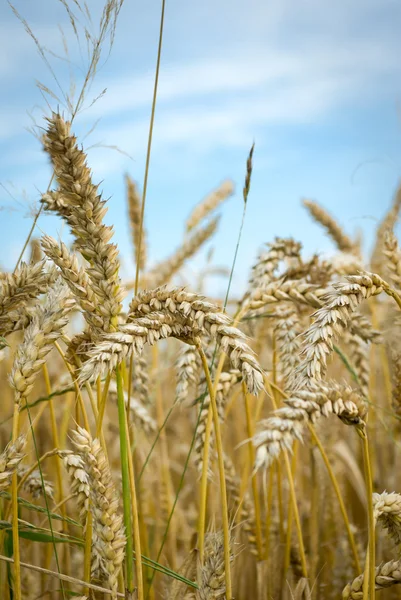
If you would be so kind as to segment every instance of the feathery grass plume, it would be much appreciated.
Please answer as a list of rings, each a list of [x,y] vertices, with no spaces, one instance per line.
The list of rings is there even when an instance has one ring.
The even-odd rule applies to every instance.
[[[231,326],[231,320],[226,314],[222,313],[219,307],[206,301],[202,295],[188,292],[181,288],[170,289],[164,287],[142,292],[134,297],[130,304],[130,311],[127,320],[133,320],[142,315],[146,315],[153,311],[163,311],[178,318],[184,324],[193,329],[193,336],[203,334],[212,339],[216,339],[221,345],[223,351],[228,355],[234,369],[240,369],[244,380],[250,393],[255,394],[263,387],[263,378],[262,371],[255,358],[253,352],[247,344],[245,335],[238,329]]]
[[[241,378],[241,372],[235,369],[228,371],[223,371],[220,376],[216,388],[216,402],[220,421],[224,423],[225,417],[225,412],[226,402],[232,388]],[[203,465],[203,453],[205,441],[206,427],[211,399],[209,393],[204,398],[196,434],[194,450],[195,458],[195,462],[199,475],[202,475]],[[212,425],[210,440],[210,447],[214,448],[213,436],[214,426]],[[211,478],[212,471],[210,465],[208,465],[208,474]],[[209,461],[212,459],[211,454],[209,451]]]
[[[58,114],[54,113],[48,120],[48,128],[43,140],[44,147],[51,159],[59,189],[42,197],[42,201],[48,210],[55,209],[69,225],[76,240],[76,246],[90,265],[87,270],[92,290],[99,300],[98,311],[103,320],[103,330],[108,331],[112,328],[116,319],[122,308],[121,302],[124,296],[119,277],[118,249],[116,245],[109,243],[113,233],[112,227],[104,225],[103,218],[107,211],[106,204],[98,192],[98,186],[92,183],[91,172],[86,163],[86,155],[78,146],[76,137],[71,133],[71,124]],[[48,198],[56,199],[61,197],[66,207],[60,213]]]
[[[272,281],[275,277],[275,273],[281,262],[287,259],[295,259],[299,263],[301,262],[300,255],[302,245],[291,238],[282,238],[276,237],[274,242],[267,244],[269,250],[260,254],[255,264],[252,268],[247,295],[260,288],[262,289]]]
[[[387,269],[390,274],[390,278],[393,283],[397,288],[401,288],[401,251],[399,247],[397,239],[392,231],[388,231],[386,234],[384,239],[385,249],[383,253],[388,259],[387,264]]]
[[[401,183],[396,192],[393,203],[391,207],[377,228],[375,244],[372,253],[370,261],[370,267],[372,271],[381,274],[384,270],[383,250],[384,248],[385,238],[388,232],[393,230],[398,218],[401,207]]]
[[[219,218],[215,218],[203,228],[200,228],[191,234],[177,250],[167,259],[157,264],[149,271],[144,275],[144,282],[148,288],[155,288],[166,283],[176,274],[186,261],[194,255],[200,248],[215,232],[218,226]],[[133,284],[127,284],[128,289],[132,288]]]
[[[52,349],[54,342],[60,338],[63,329],[68,322],[68,314],[76,304],[69,295],[69,290],[61,281],[57,281],[49,290],[44,303],[37,305],[31,323],[25,331],[23,343],[17,349],[12,370],[10,376],[10,384],[14,388],[17,402],[21,402],[21,398],[26,398],[32,390],[37,376],[45,362],[46,357]]]
[[[354,254],[357,250],[354,243],[344,232],[333,217],[328,214],[325,209],[315,202],[310,200],[303,200],[303,204],[308,210],[313,218],[325,228],[328,234],[336,244],[339,249],[343,252]]]
[[[365,299],[380,294],[383,290],[383,280],[375,274],[365,274],[358,276],[348,276],[346,282],[339,282],[333,283],[332,289],[321,299],[324,305],[313,314],[314,321],[304,334],[303,349],[301,362],[297,370],[296,384],[298,388],[308,385],[311,378],[318,379],[322,378],[326,369],[326,362],[333,349],[333,342],[346,331],[356,310]]]
[[[188,232],[195,228],[200,222],[228,198],[234,194],[234,185],[231,180],[224,181],[201,201],[193,210],[186,223],[186,231]]]
[[[362,425],[366,414],[366,407],[358,391],[345,384],[341,385],[333,381],[325,383],[316,381],[311,382],[307,389],[293,390],[289,398],[285,399],[285,406],[273,412],[272,416],[258,424],[258,431],[253,438],[253,442],[256,449],[255,469],[269,467],[273,461],[284,450],[291,450],[294,442],[298,440],[302,441],[302,434],[307,421],[314,423],[322,416],[327,417],[332,413],[337,415],[346,425],[357,426]]]
[[[29,304],[29,301],[44,293],[55,280],[56,274],[55,270],[44,271],[44,261],[30,264],[21,263],[20,267],[13,274],[9,273],[5,274],[0,280],[0,335],[5,335],[10,328],[10,323],[18,320],[23,317],[25,306]],[[17,313],[20,308],[23,311]]]
[[[199,381],[202,367],[201,361],[196,347],[188,345],[182,348],[178,356],[176,363],[177,382],[176,389],[176,402],[181,403],[187,399],[190,386],[196,386]]]
[[[26,443],[26,437],[21,435],[13,442],[9,442],[3,451],[0,455],[0,490],[2,491],[8,488],[11,484],[13,474],[20,468],[20,464],[24,456],[24,450]]]
[[[150,415],[148,411],[142,403],[132,395],[128,404],[128,393],[124,392],[124,399],[126,407],[131,411],[134,418],[134,423],[143,428],[143,429],[146,434],[154,433],[157,430],[157,426],[155,421]],[[113,379],[109,385],[109,395],[115,400],[117,400],[117,384]]]
[[[91,434],[79,426],[72,434],[72,441],[77,451],[83,460],[89,478],[90,490],[91,510],[93,514],[93,540],[92,575],[107,584],[112,592],[115,599],[118,588],[118,578],[124,559],[125,538],[122,514],[119,509],[119,497],[112,479],[108,463],[98,439],[92,439]]]
[[[23,483],[23,489],[30,494],[33,498],[37,498],[43,495],[43,492],[45,492],[46,496],[53,499],[54,487],[53,483],[45,479],[45,473],[40,473],[39,469],[36,469],[30,473]],[[24,465],[20,465],[18,468],[18,477],[23,477],[30,468]],[[42,476],[43,476],[44,487],[42,483]]]
[[[196,600],[222,600],[226,597],[225,580],[224,551],[224,545],[222,532],[216,533],[207,533],[205,537],[205,547],[203,565],[198,561],[197,578],[198,588],[196,591]],[[231,549],[230,554],[230,561],[233,562],[234,555]]]
[[[401,583],[401,560],[392,560],[386,563],[381,563],[375,570],[375,589],[378,590],[385,589]],[[361,574],[348,584],[344,589],[342,593],[342,600],[361,600],[363,596],[363,592],[364,574]]]
[[[228,498],[232,515],[235,516],[240,507],[241,526],[247,537],[250,552],[255,556],[258,556],[256,537],[256,525],[254,509],[250,495],[246,492],[241,502],[240,490],[241,488],[241,481],[237,474],[234,464],[228,455],[224,453],[224,464]]]
[[[145,268],[146,258],[146,233],[144,228],[142,232],[141,248],[139,248],[141,216],[142,200],[137,186],[133,179],[128,174],[125,177],[127,192],[127,200],[131,232],[134,250],[135,254],[134,253],[135,264],[139,259],[139,269],[142,270]]]
[[[103,323],[103,317],[99,315],[98,309],[100,301],[91,288],[89,276],[84,268],[79,266],[78,260],[75,254],[70,253],[64,242],[59,244],[54,239],[49,236],[44,236],[41,241],[42,247],[45,253],[60,269],[61,275],[71,291],[82,310],[86,321],[94,328],[102,327]]]
[[[136,398],[143,406],[148,407],[151,405],[151,400],[149,394],[149,382],[148,365],[144,356],[140,355],[134,359],[132,367],[132,384],[131,389]]]
[[[401,495],[395,492],[391,493],[383,492],[382,494],[374,493],[373,498],[374,517],[376,523],[379,522],[386,529],[396,545],[401,544]]]

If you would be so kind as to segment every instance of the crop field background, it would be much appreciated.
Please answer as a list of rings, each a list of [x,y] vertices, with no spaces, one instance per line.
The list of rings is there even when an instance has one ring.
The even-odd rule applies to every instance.
[[[0,597],[9,600],[69,599],[184,600],[368,600],[401,598],[401,250],[398,243],[401,190],[399,182],[399,43],[395,24],[401,12],[393,1],[345,4],[274,2],[267,8],[259,2],[204,3],[63,0],[2,5],[0,72],[3,82],[0,123],[0,219],[2,235],[0,266]]]

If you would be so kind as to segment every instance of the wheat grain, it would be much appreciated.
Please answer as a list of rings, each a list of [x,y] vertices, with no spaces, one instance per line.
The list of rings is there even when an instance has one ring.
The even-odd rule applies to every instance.
[[[396,545],[401,544],[401,495],[394,492],[392,493],[383,492],[382,494],[374,493],[373,496],[373,500],[374,516],[376,523],[379,522],[386,529]]]
[[[119,498],[112,479],[108,463],[98,439],[92,439],[87,431],[80,427],[71,433],[74,445],[84,462],[90,485],[91,510],[93,514],[93,541],[92,574],[108,584],[115,598],[118,588],[118,576],[124,560],[125,537],[122,516],[119,509]]]
[[[8,444],[0,455],[0,490],[6,490],[11,484],[12,475],[17,471],[24,456],[24,449],[26,444],[26,440],[25,436],[19,436],[15,441]]]

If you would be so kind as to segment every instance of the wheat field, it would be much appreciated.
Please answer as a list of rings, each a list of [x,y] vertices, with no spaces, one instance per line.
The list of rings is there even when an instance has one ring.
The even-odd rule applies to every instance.
[[[126,174],[126,212],[136,270],[122,281],[118,246],[113,241],[113,228],[105,223],[107,203],[89,165],[84,142],[74,135],[74,124],[106,44],[111,46],[122,1],[107,0],[102,13],[97,37],[91,37],[88,69],[75,105],[67,94],[65,110],[53,104],[41,126],[40,142],[53,171],[29,236],[13,271],[0,272],[0,526],[0,596],[6,600],[50,598],[168,600],[302,600],[400,598],[401,490],[398,475],[401,464],[401,252],[394,232],[401,206],[401,186],[378,227],[371,257],[362,254],[360,241],[347,234],[333,216],[314,200],[303,200],[305,209],[338,247],[332,257],[304,256],[302,241],[278,236],[268,242],[250,267],[246,293],[236,296],[229,283],[226,298],[204,297],[204,279],[212,272],[230,279],[210,262],[199,274],[195,290],[177,285],[183,267],[211,238],[218,240],[219,208],[234,192],[234,182],[226,179],[186,215],[184,240],[174,253],[152,267],[147,261],[146,196],[148,168],[143,184]],[[57,215],[73,237],[69,245],[34,228],[42,212]],[[252,192],[252,169],[258,153],[253,145],[244,161],[242,193],[244,212]],[[149,160],[162,38],[163,12],[148,151]]]

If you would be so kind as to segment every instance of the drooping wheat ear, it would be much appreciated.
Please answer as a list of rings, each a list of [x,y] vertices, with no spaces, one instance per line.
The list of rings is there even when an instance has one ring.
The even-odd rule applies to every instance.
[[[86,463],[80,455],[70,451],[59,451],[58,454],[63,461],[65,467],[70,477],[71,486],[71,490],[76,500],[77,504],[79,517],[81,524],[85,526],[87,513],[89,509],[91,486],[90,477],[86,469]]]
[[[365,398],[369,397],[370,364],[369,344],[359,336],[354,333],[350,333],[346,338],[347,344],[350,349],[350,356],[353,366],[358,377],[360,389],[362,394]]]
[[[45,302],[37,305],[31,322],[24,334],[24,340],[17,349],[12,370],[10,376],[10,383],[15,391],[16,402],[20,402],[23,397],[27,397],[33,388],[35,380],[48,354],[51,350],[54,342],[60,338],[63,329],[68,322],[68,314],[75,305],[75,301],[70,298],[68,288],[59,280],[48,291]]]
[[[85,469],[89,477],[90,489],[91,508],[93,515],[93,550],[92,573],[107,584],[115,597],[118,589],[118,577],[124,561],[125,536],[122,516],[119,505],[119,497],[112,479],[108,463],[98,439],[92,439],[91,435],[84,429],[79,427],[76,431],[72,431],[72,442],[85,463]]]
[[[152,345],[161,339],[173,337],[189,343],[193,343],[193,332],[190,326],[181,324],[173,316],[154,312],[147,317],[137,318],[134,322],[120,325],[118,331],[110,334],[102,334],[95,343],[86,349],[86,360],[80,371],[80,378],[82,382],[95,378],[105,371],[113,370],[124,360],[132,355],[137,356],[141,354],[146,343]]]
[[[234,186],[233,181],[227,180],[222,182],[219,186],[206,196],[199,204],[195,206],[186,223],[186,231],[189,232],[194,228],[207,216],[234,193]]]
[[[341,252],[351,253],[355,253],[357,249],[354,243],[344,232],[335,219],[328,214],[325,209],[315,202],[310,200],[304,199],[303,203],[310,213],[313,218],[325,228],[328,234],[333,240]]]
[[[43,472],[41,475],[40,470],[36,469],[31,472],[23,482],[23,489],[29,493],[33,498],[37,498],[43,495],[45,491],[46,496],[53,499],[54,487],[53,483],[45,479],[45,475]],[[18,477],[23,477],[29,468],[23,464],[18,467]],[[43,485],[42,482],[42,476],[43,478]]]
[[[44,271],[44,262],[42,261],[37,263],[28,265],[23,262],[20,266],[13,274],[7,272],[0,280],[0,335],[5,335],[9,330],[14,331],[15,329],[12,324],[24,315],[24,308],[30,301],[46,291],[50,285],[54,282],[57,275],[54,269],[50,271]],[[16,312],[20,309],[22,309],[21,313]]]
[[[137,317],[127,324],[119,326],[119,331],[115,333],[103,334],[93,348],[88,351],[88,359],[83,366],[80,373],[80,380],[84,381],[101,375],[103,371],[113,369],[132,353],[136,355],[141,353],[145,343],[153,344],[160,339],[174,337],[190,344],[195,343],[195,338],[207,335],[221,344],[222,349],[229,357],[233,367],[239,369],[250,393],[255,394],[263,387],[263,374],[252,351],[246,342],[246,337],[237,329],[229,325],[231,320],[216,307],[203,301],[193,302],[199,310],[195,310],[190,302],[181,301],[185,298],[198,296],[181,291],[168,291],[175,297],[177,309],[181,305],[181,311],[173,312],[159,312],[149,313],[149,317]],[[168,310],[172,309],[174,304],[170,304]],[[191,309],[195,314],[191,318]],[[202,306],[205,311],[200,310]]]
[[[131,320],[154,311],[161,311],[178,318],[184,324],[193,329],[195,337],[202,334],[219,342],[224,352],[228,355],[234,369],[240,369],[244,380],[250,393],[255,394],[263,387],[263,377],[261,369],[256,360],[254,354],[246,342],[246,336],[239,330],[231,326],[231,319],[224,314],[219,307],[206,301],[203,297],[198,294],[188,292],[181,288],[168,289],[164,287],[141,293],[131,301],[128,319]]]
[[[293,374],[300,361],[300,353],[302,328],[298,313],[295,308],[291,306],[287,308],[279,309],[273,314],[274,320],[274,329],[276,337],[277,347],[279,354],[279,360],[278,365],[280,370],[280,374],[284,382],[283,389],[286,391],[291,387]]]
[[[298,302],[302,304],[306,304],[316,308],[322,305],[321,298],[327,294],[327,289],[321,288],[301,280],[289,281],[280,280],[272,282],[264,287],[256,289],[244,304],[244,310],[251,311],[258,310],[270,304],[286,301],[287,302]]]
[[[376,523],[379,522],[386,529],[396,545],[401,544],[401,495],[394,492],[392,493],[383,492],[382,494],[374,493],[373,498],[374,517]]]
[[[101,328],[103,325],[103,317],[100,313],[99,308],[101,304],[100,300],[92,290],[89,277],[85,269],[79,266],[78,257],[74,254],[70,253],[64,242],[59,244],[52,237],[45,235],[41,241],[42,247],[45,253],[61,270],[61,275],[73,294],[82,310],[86,320],[94,328]]]
[[[225,453],[224,458],[224,464],[226,479],[228,499],[232,516],[235,517],[238,510],[240,509],[241,525],[247,537],[250,551],[254,556],[258,556],[258,552],[256,540],[256,524],[253,504],[248,492],[245,493],[241,503],[240,489],[241,487],[241,482],[238,476],[234,465],[231,459]]]
[[[252,268],[251,275],[249,281],[248,294],[252,294],[253,291],[259,288],[263,288],[271,282],[275,277],[275,273],[280,263],[286,259],[294,260],[300,262],[300,253],[303,246],[291,238],[282,238],[276,237],[274,242],[267,244],[269,250],[260,254],[255,264]]]
[[[208,533],[205,537],[205,547],[203,564],[198,563],[197,578],[198,589],[196,591],[196,600],[222,600],[226,597],[225,582],[224,551],[224,545],[222,532],[216,533]],[[233,562],[234,558],[232,549],[230,552],[230,561]]]
[[[4,450],[0,455],[0,491],[7,489],[11,484],[12,477],[19,467],[21,462],[24,457],[24,450],[26,443],[26,437],[21,435],[13,442],[8,443]]]
[[[133,360],[132,373],[132,393],[142,406],[149,407],[151,404],[151,400],[149,394],[149,382],[148,365],[145,357],[142,355],[137,357]]]
[[[200,377],[202,366],[198,351],[195,346],[184,346],[180,352],[176,362],[177,383],[176,388],[176,402],[181,403],[187,399],[190,386],[194,387],[198,384]]]
[[[134,251],[135,265],[139,257],[139,269],[142,270],[145,268],[146,258],[146,233],[144,229],[142,231],[141,248],[139,248],[141,217],[142,201],[137,185],[129,175],[126,175],[127,199],[130,225]]]
[[[375,589],[378,590],[385,589],[401,583],[401,560],[392,560],[386,563],[383,563],[376,567],[375,572]],[[347,585],[342,592],[342,600],[361,600],[363,596],[363,590],[364,574],[361,574]]]
[[[86,155],[78,146],[76,137],[71,133],[70,126],[59,114],[54,113],[48,121],[48,128],[43,139],[44,147],[51,158],[59,190],[43,195],[42,202],[48,210],[56,210],[69,225],[76,240],[76,246],[84,257],[91,263],[87,271],[92,289],[100,301],[99,309],[104,319],[103,329],[107,331],[112,327],[115,319],[122,309],[121,302],[124,296],[118,273],[119,267],[117,246],[110,243],[113,232],[112,228],[103,224],[103,219],[107,209],[98,191],[98,186],[93,184],[90,170],[86,163]],[[60,198],[63,205],[59,211]]]
[[[366,406],[358,391],[345,384],[341,385],[336,382],[332,381],[326,383],[313,381],[307,389],[300,389],[292,392],[290,397],[285,400],[286,406],[275,411],[271,417],[258,423],[258,431],[253,438],[253,442],[256,449],[255,469],[269,467],[273,461],[284,450],[291,450],[295,440],[302,440],[303,431],[308,420],[313,423],[322,416],[327,417],[332,413],[337,415],[345,424],[355,426],[362,425],[366,414]]]
[[[216,388],[216,401],[220,422],[224,422],[225,418],[225,410],[227,399],[233,387],[241,378],[241,372],[235,369],[222,372],[219,378]],[[205,441],[207,422],[210,404],[210,396],[208,393],[204,398],[202,408],[196,433],[194,450],[195,458],[195,463],[200,477],[203,469],[203,454]],[[210,448],[214,447],[213,436],[213,423],[210,438]],[[211,476],[212,472],[210,465],[208,465],[208,475]],[[209,462],[212,457],[209,451]],[[205,389],[204,387],[200,389]]]
[[[332,289],[320,299],[324,305],[313,315],[314,321],[304,334],[302,358],[296,374],[296,387],[301,388],[307,386],[311,378],[321,379],[325,373],[327,359],[333,349],[333,342],[345,332],[351,321],[352,317],[356,310],[365,299],[380,294],[383,290],[384,281],[376,274],[365,274],[363,275],[346,277],[347,281],[334,283]]]
[[[371,270],[384,275],[384,265],[383,254],[385,237],[388,231],[393,231],[398,218],[401,207],[401,183],[396,192],[393,203],[389,210],[377,228],[375,244],[371,255],[370,266]]]
[[[397,288],[401,288],[401,251],[399,247],[397,239],[392,231],[388,231],[385,236],[384,241],[385,247],[384,254],[387,258],[387,269],[390,274],[390,278],[393,283]]]
[[[157,428],[156,422],[150,415],[146,407],[134,396],[132,395],[128,404],[128,395],[124,390],[124,399],[126,407],[130,410],[133,416],[133,422],[143,429],[146,434],[150,434],[155,432]],[[109,395],[115,400],[117,400],[117,387],[116,383],[113,379],[109,385]]]
[[[193,256],[200,248],[215,232],[218,226],[219,218],[215,218],[208,224],[204,227],[200,228],[190,235],[178,249],[167,259],[157,264],[149,271],[144,275],[144,282],[148,288],[155,288],[168,282],[179,270],[183,266],[184,262]],[[133,287],[131,284],[127,284],[128,288]]]

